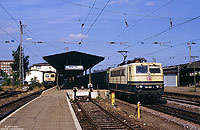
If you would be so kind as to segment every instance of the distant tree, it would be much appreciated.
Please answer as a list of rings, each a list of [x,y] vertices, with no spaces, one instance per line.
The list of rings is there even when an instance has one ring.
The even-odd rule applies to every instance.
[[[7,73],[6,73],[2,70],[0,70],[1,72],[1,76],[3,77],[7,77]]]
[[[4,79],[3,85],[10,85],[11,84],[11,80],[7,74],[7,73],[2,70],[1,71],[1,76],[5,78]]]
[[[18,85],[20,83],[19,80],[19,59],[20,51],[20,47],[18,46],[17,50],[12,52],[12,56],[13,56],[14,63],[12,64],[11,65],[13,71],[13,75],[14,85]],[[29,56],[24,56],[23,54],[24,68],[24,77],[26,77],[26,73],[28,70],[29,60]]]

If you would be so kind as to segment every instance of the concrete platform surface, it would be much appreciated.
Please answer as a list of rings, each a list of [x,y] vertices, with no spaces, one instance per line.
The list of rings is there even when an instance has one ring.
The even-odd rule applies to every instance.
[[[167,92],[179,93],[183,94],[194,95],[199,95],[200,97],[200,88],[198,87],[196,87],[196,92],[194,92],[194,87],[165,87],[164,91]]]
[[[2,120],[0,123],[0,130],[52,130],[72,130],[81,129],[81,128],[76,118],[74,113],[70,111],[73,111],[69,102],[66,98],[66,90],[58,90],[55,88],[52,89],[45,92],[39,97],[27,105],[24,106],[11,115],[6,119]]]

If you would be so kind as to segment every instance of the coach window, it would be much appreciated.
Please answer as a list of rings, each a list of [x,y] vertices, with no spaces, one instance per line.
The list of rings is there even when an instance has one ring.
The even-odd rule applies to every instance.
[[[147,73],[148,71],[146,64],[145,66],[136,66],[136,73]]]

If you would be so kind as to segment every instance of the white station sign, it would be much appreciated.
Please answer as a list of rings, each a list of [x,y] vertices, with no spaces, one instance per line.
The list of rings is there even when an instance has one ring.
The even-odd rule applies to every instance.
[[[81,65],[65,65],[65,70],[83,70],[85,68]]]

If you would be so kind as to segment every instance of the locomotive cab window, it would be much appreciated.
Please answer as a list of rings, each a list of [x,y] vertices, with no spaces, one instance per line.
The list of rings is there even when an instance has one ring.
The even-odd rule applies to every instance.
[[[147,73],[148,71],[148,66],[146,65],[142,65],[140,66],[136,66],[136,73]]]
[[[148,66],[151,67],[149,69],[150,73],[160,73],[160,67],[158,66],[150,66],[152,65]]]
[[[51,77],[52,78],[55,76],[52,74]]]
[[[160,68],[151,68],[149,69],[150,73],[160,73]]]

